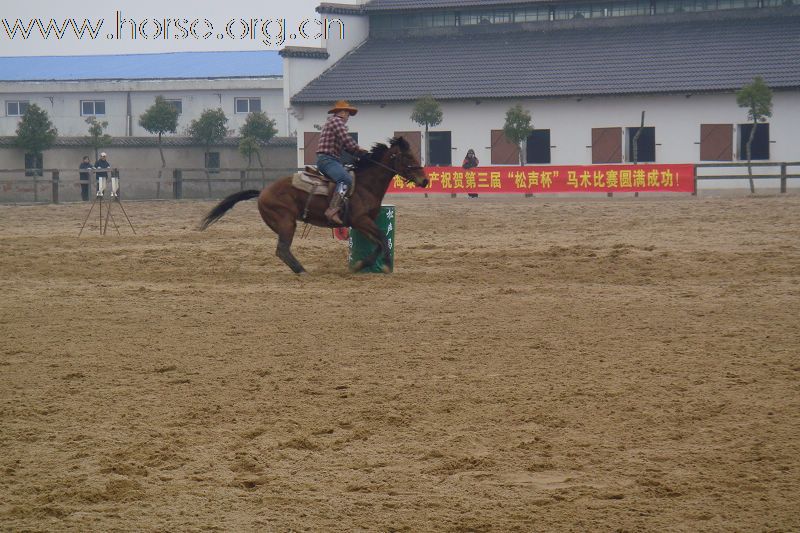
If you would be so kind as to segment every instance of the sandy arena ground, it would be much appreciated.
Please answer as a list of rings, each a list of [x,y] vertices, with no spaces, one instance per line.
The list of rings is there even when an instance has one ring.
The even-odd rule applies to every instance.
[[[800,531],[800,195],[753,197],[566,199],[407,197],[391,199],[398,206],[397,269],[391,276],[346,273],[346,245],[318,227],[293,250],[312,275],[299,279],[274,256],[276,238],[261,222],[253,201],[241,204],[203,234],[194,228],[212,202],[126,202],[138,234],[99,236],[96,219],[76,238],[88,205],[0,206],[0,451],[0,529],[10,531]]]

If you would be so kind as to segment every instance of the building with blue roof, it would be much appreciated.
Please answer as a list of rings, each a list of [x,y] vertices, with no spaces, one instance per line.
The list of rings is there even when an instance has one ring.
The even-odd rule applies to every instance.
[[[276,51],[243,51],[239,52],[180,52],[176,53],[86,56],[0,57],[0,136],[14,135],[19,120],[29,105],[34,103],[46,110],[62,136],[81,136],[87,133],[86,119],[92,115],[109,123],[107,132],[114,137],[144,136],[149,134],[138,125],[138,117],[153,104],[156,96],[162,95],[179,109],[179,134],[206,109],[222,108],[229,120],[228,127],[233,136],[251,111],[262,111],[275,120],[280,135],[289,135],[289,119],[283,97],[282,59]]]

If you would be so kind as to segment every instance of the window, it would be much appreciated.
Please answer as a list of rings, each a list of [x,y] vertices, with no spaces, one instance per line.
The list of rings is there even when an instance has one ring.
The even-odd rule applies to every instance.
[[[729,8],[731,3],[727,0],[721,0],[718,5],[717,0],[670,0],[663,3],[658,3],[656,8],[659,13],[672,13],[705,11]],[[735,7],[758,7],[758,0],[743,0],[742,2],[735,0],[734,3],[742,5]]]
[[[81,100],[81,116],[92,116],[105,115],[106,113],[104,100]]]
[[[235,113],[244,113],[257,112],[261,111],[261,98],[235,98]]]
[[[549,9],[546,7],[528,7],[530,8],[519,9],[514,12],[514,22],[521,22],[542,21],[549,20]]]
[[[603,6],[603,16],[638,16],[651,14],[650,2],[639,0],[627,0],[629,1],[614,2],[607,6]],[[600,16],[597,14],[593,16]]]
[[[173,106],[177,111],[179,115],[182,114],[182,100],[178,99],[165,99],[165,102]]]
[[[24,157],[26,173],[25,171],[25,176],[43,176],[42,168],[43,170],[43,158],[42,154],[38,154],[35,158],[33,153],[26,153]]]
[[[751,157],[752,160],[770,160],[769,149],[769,123],[760,123],[756,128],[755,136],[754,136],[751,148],[752,152]],[[746,146],[753,128],[753,123],[739,125],[739,141],[738,146],[739,148],[738,159],[746,161],[747,157]]]
[[[20,116],[24,115],[27,110],[29,105],[29,101],[6,101],[6,116]]]
[[[422,25],[425,27],[450,27],[455,26],[455,13],[447,12],[443,13],[435,13],[422,17]]]
[[[655,127],[630,127],[626,129],[628,141],[627,146],[627,161],[639,163],[646,162],[656,162],[655,151]],[[634,152],[634,139],[640,129],[642,129],[637,142],[638,151]]]
[[[733,158],[733,124],[701,124],[700,136],[700,161],[731,161]]]
[[[473,11],[462,13],[460,19],[461,25],[499,24],[503,24],[512,23],[514,11],[500,10],[497,11]]]
[[[622,132],[620,127],[613,127],[609,128],[592,128],[591,138],[592,140],[592,164],[621,163],[621,148],[622,144],[621,140]]]
[[[592,14],[592,6],[587,6],[583,5],[581,6],[576,6],[569,10],[570,14],[569,18],[574,19],[582,19],[591,18]]]
[[[480,2],[472,2],[470,7],[458,8],[454,6],[455,11],[443,11],[431,13],[370,15],[370,32],[374,35],[391,32],[401,32],[428,28],[535,22],[537,21],[572,20],[595,18],[629,16],[645,16],[662,14],[748,8],[789,6],[800,4],[800,0],[607,0],[592,2],[577,1],[568,3],[540,2],[535,6],[526,6],[514,8],[480,9],[475,8]],[[507,0],[508,4],[535,3]]]
[[[209,170],[211,174],[219,173],[220,163],[220,152],[207,152],[205,155],[205,168]]]
[[[389,31],[392,27],[392,17],[384,15],[371,16],[369,25],[371,34],[375,35],[380,33]]]
[[[404,29],[413,29],[422,27],[423,20],[423,16],[418,14],[410,14],[406,16],[398,17],[399,28]]]
[[[430,160],[426,166],[450,166],[452,163],[451,131],[436,131],[438,132],[429,131],[429,140]]]
[[[612,15],[613,11],[613,4],[607,3],[609,4],[599,4],[590,6],[591,10],[591,18],[607,17]]]
[[[532,164],[551,164],[550,141],[550,129],[534,129],[527,139],[526,156],[527,163]]]

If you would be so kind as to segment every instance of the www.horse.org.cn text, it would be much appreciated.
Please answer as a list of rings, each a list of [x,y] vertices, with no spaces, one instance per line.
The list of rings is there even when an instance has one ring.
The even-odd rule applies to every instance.
[[[326,39],[344,39],[345,30],[344,23],[339,19],[305,19],[295,23],[283,18],[270,18],[250,17],[232,18],[225,21],[213,21],[207,18],[136,18],[124,16],[118,9],[112,19],[76,19],[72,18],[56,19],[33,18],[29,19],[0,19],[0,40],[73,40],[95,41],[99,40],[118,41],[171,41],[190,40],[205,41],[214,39],[221,40],[259,41],[266,46],[281,46],[288,40],[305,39],[309,40]]]

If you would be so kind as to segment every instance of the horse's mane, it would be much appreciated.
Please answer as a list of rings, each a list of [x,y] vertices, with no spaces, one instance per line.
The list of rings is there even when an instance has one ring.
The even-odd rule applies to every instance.
[[[388,146],[383,143],[375,143],[366,158],[360,160],[356,166],[356,169],[363,169],[370,165],[370,160],[375,161],[381,161],[384,156],[389,149],[398,146],[404,151],[409,149],[408,143],[401,137],[394,137],[388,140],[389,144]]]
[[[386,144],[380,143],[375,143],[372,147],[371,151],[364,158],[360,159],[356,165],[356,170],[362,170],[368,168],[372,162],[369,160],[376,161],[381,161],[386,152],[390,149]]]

